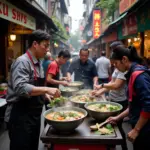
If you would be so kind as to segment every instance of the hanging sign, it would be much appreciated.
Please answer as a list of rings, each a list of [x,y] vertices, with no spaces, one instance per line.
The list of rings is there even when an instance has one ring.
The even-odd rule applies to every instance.
[[[99,38],[99,37],[101,34],[101,14],[100,10],[94,10],[93,13],[93,38],[95,39]]]

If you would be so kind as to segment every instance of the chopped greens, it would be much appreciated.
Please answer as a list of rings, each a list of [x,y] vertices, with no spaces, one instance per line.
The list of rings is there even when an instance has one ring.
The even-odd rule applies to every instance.
[[[53,107],[58,105],[62,103],[62,104],[66,102],[64,101],[68,100],[66,98],[61,96],[61,97],[56,98],[53,100],[51,100],[50,105],[50,107]]]
[[[99,112],[106,112],[119,111],[121,109],[120,106],[115,105],[111,104],[92,104],[88,106],[88,109],[93,110]]]

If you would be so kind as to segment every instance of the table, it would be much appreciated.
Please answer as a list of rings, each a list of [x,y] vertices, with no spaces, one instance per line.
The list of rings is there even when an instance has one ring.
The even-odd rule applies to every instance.
[[[46,126],[40,138],[41,138],[42,142],[46,144],[52,143],[53,145],[54,143],[54,150],[60,150],[61,147],[61,150],[95,150],[106,150],[109,145],[121,145],[121,144],[123,140],[120,132],[117,126],[113,126],[115,131],[113,135],[96,135],[95,133],[91,132],[89,127],[90,125],[94,125],[96,123],[95,120],[89,117],[84,120],[84,121],[75,131],[69,134],[63,134],[59,133],[55,130],[49,125]]]

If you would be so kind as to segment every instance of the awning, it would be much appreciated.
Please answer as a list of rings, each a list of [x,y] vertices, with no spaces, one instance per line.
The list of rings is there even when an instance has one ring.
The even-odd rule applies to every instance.
[[[123,19],[128,13],[129,12],[126,12],[123,14],[118,18],[109,24],[109,26],[111,26],[116,23],[117,23]]]
[[[99,39],[102,38],[102,37],[107,35],[111,29],[115,27],[115,24],[120,23],[118,22],[122,21],[122,19],[129,13],[127,12],[123,14],[118,18],[109,24],[109,25],[102,35],[100,35]]]

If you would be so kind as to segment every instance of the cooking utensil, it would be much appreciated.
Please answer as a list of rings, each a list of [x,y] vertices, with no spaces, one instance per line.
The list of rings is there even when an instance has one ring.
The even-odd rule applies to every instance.
[[[82,89],[84,85],[84,83],[79,81],[75,81],[73,82],[69,82],[69,83],[68,87],[72,87],[80,89]]]
[[[69,97],[70,102],[76,107],[79,107],[85,109],[84,105],[89,102],[81,102],[72,100],[77,96],[81,96],[79,95],[76,95],[74,96]],[[90,96],[88,95],[85,96],[90,98]],[[82,96],[83,96],[85,95],[80,95]],[[94,100],[97,101],[97,99]],[[93,99],[93,98],[92,97],[92,99]]]
[[[90,95],[92,94],[90,94],[92,90],[93,89],[83,89],[79,90],[76,94],[77,95],[87,95],[85,94]]]
[[[117,103],[111,102],[97,101],[98,102],[93,102],[85,104],[85,106],[84,106],[92,118],[96,119],[97,120],[101,120],[101,121],[105,120],[111,116],[116,116],[122,109],[123,108],[122,105],[121,105]],[[93,110],[92,110],[87,107],[94,104],[109,104],[117,106],[119,106],[120,109],[115,111],[104,112],[100,112]]]
[[[97,130],[109,122],[108,120],[105,121],[99,124],[97,122],[96,125],[90,126],[90,129],[93,130]]]
[[[75,95],[76,95],[76,94],[79,90],[79,88],[71,87],[63,87],[65,88],[61,88],[61,95],[65,97],[69,97]]]
[[[55,129],[61,132],[70,132],[72,131],[80,125],[83,121],[87,115],[87,111],[86,111],[83,109],[76,107],[57,107],[57,108],[46,110],[48,111],[45,111],[43,115],[47,122],[49,124]],[[60,121],[50,120],[46,118],[46,115],[52,112],[68,111],[70,110],[71,112],[72,110],[76,111],[81,112],[84,114],[84,117],[76,120],[68,121]]]

